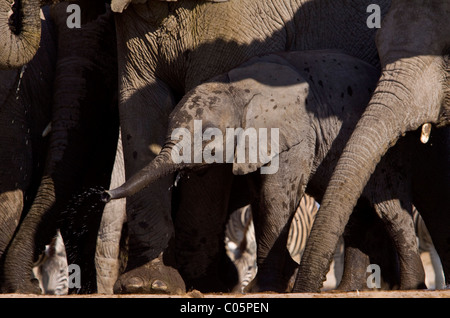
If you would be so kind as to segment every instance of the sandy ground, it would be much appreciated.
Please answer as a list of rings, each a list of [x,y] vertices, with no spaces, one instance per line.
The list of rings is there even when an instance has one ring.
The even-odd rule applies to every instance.
[[[243,294],[203,294],[197,291],[193,291],[183,295],[105,295],[100,294],[80,295],[59,296],[43,295],[17,294],[0,294],[0,298],[118,298],[190,298],[215,298],[219,299],[224,298],[245,299],[260,298],[450,298],[450,290],[416,290],[412,291],[370,291],[348,292],[333,292],[311,293],[294,293],[288,294],[266,293],[260,293],[241,295]]]

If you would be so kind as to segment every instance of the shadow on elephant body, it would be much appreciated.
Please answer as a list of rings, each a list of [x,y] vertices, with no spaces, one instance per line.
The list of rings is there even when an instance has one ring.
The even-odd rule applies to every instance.
[[[448,285],[450,266],[449,262],[450,256],[450,247],[449,249],[450,235],[448,230],[450,227],[450,213],[449,209],[450,203],[450,198],[448,194],[450,191],[450,127],[442,127],[440,128],[432,128],[430,139],[428,143],[424,144],[417,142],[420,137],[420,132],[416,132],[412,138],[416,141],[415,148],[409,153],[412,158],[413,179],[412,180],[412,190],[414,194],[414,204],[422,217],[428,229],[443,266],[445,276]]]
[[[66,208],[71,197],[87,188],[102,186],[108,187],[114,157],[118,131],[117,100],[117,80],[114,26],[111,16],[104,15],[95,22],[100,30],[73,30],[67,29],[66,21],[59,16],[59,23],[49,18],[54,23],[57,30],[58,44],[55,55],[55,74],[53,92],[49,98],[52,102],[51,117],[52,122],[46,154],[46,161],[42,164],[43,176],[29,209],[8,249],[4,262],[3,289],[10,292],[38,292],[24,277],[31,277],[31,267],[44,247],[55,233],[61,213]],[[96,271],[93,266],[95,244],[72,247],[70,241],[83,244],[87,241],[70,239],[71,234],[63,226],[62,231],[68,250],[72,248],[80,252],[76,260],[72,259],[73,252],[69,256],[69,264],[77,262],[84,266],[83,270],[87,291],[95,291],[95,281],[91,284],[92,277],[87,273]],[[82,225],[90,228],[89,235],[95,243],[98,226],[97,221]],[[83,39],[92,44],[87,50],[83,48],[86,44]],[[91,262],[79,260],[92,257]],[[91,213],[88,217],[99,217],[95,213]],[[44,73],[47,69],[41,69],[37,71]],[[47,121],[39,133],[43,132]],[[99,36],[103,29],[104,35]]]
[[[131,194],[164,175],[178,170],[202,167],[202,163],[196,164],[184,163],[179,165],[174,163],[172,148],[176,143],[170,133],[180,127],[186,127],[191,134],[195,129],[194,117],[202,120],[205,126],[224,130],[229,127],[277,127],[277,119],[282,118],[280,145],[281,149],[273,150],[281,163],[279,174],[249,177],[256,186],[254,203],[255,223],[262,222],[270,224],[277,218],[276,227],[284,236],[276,239],[275,245],[287,251],[285,247],[290,223],[290,212],[279,215],[264,216],[264,205],[276,207],[294,212],[308,181],[314,181],[310,189],[323,189],[342,148],[370,97],[370,90],[366,87],[355,92],[349,101],[341,97],[341,90],[336,88],[323,97],[319,91],[334,86],[325,79],[316,83],[310,77],[310,73],[302,69],[306,66],[315,67],[313,74],[329,71],[334,84],[341,85],[347,74],[354,81],[374,87],[378,76],[376,68],[338,52],[324,51],[308,51],[276,54],[255,58],[228,73],[209,80],[188,93],[171,114],[166,145],[150,165],[127,181],[125,185],[109,192],[110,199]],[[197,253],[211,253],[189,241],[201,231],[218,233],[223,232],[224,213],[217,213],[217,209],[227,204],[228,187],[217,188],[226,178],[209,178],[210,182],[201,185],[202,177],[214,174],[219,169],[210,167],[208,171],[189,174],[192,180],[184,177],[180,178],[182,204],[177,206],[178,211],[174,221],[182,225],[176,228],[176,238],[185,244],[195,245],[180,251],[197,249]],[[263,255],[264,261],[258,264],[261,273],[282,266],[276,248]],[[294,270],[292,265],[287,274],[277,273],[260,282],[268,285],[277,281],[276,289],[285,290],[281,286],[287,283]],[[264,164],[239,164],[233,162],[233,173],[249,174]],[[287,61],[286,56],[300,58],[296,67]],[[279,70],[277,77],[264,78],[275,69]],[[223,242],[223,233],[220,240],[203,238],[204,242]],[[263,230],[256,227],[257,235],[265,235]],[[188,227],[193,235],[182,236]],[[212,218],[219,223],[201,223]],[[352,108],[351,114],[345,116],[343,111]],[[192,186],[196,181],[204,190]],[[318,169],[325,177],[320,179],[317,173]],[[286,277],[281,279],[284,283],[278,282],[279,274]],[[187,222],[181,222],[179,217],[184,217]],[[235,105],[236,109],[222,105]],[[210,208],[220,203],[216,210]],[[259,107],[267,112],[258,112]],[[354,68],[356,62],[361,69]],[[323,114],[332,114],[336,117],[327,116]],[[201,206],[205,211],[196,210]],[[188,213],[186,217],[179,213]],[[273,246],[271,241],[267,246]]]
[[[286,27],[273,33],[264,41],[255,40],[248,44],[242,45],[232,41],[214,40],[206,44],[193,48],[183,48],[183,52],[176,52],[170,55],[170,62],[166,64],[159,62],[155,69],[147,69],[143,67],[138,70],[142,73],[151,74],[167,82],[176,95],[181,96],[189,89],[218,72],[224,71],[251,57],[250,55],[261,54],[271,50],[326,48],[342,49],[348,53],[359,56],[374,64],[378,64],[377,55],[371,41],[375,31],[368,29],[364,23],[366,19],[366,9],[369,3],[358,2],[361,6],[360,16],[342,15],[327,15],[328,10],[313,10],[314,6],[325,8],[331,3],[318,0],[306,2],[285,24]],[[357,42],[350,21],[355,21],[362,26],[364,41]],[[218,62],[213,60],[218,56],[217,52],[221,52],[221,56],[238,56],[235,61],[231,62],[224,58]],[[314,20],[318,16],[317,22],[324,28],[310,30],[307,25],[303,25],[304,21],[308,21],[311,25],[315,25]],[[170,10],[174,10],[179,6],[189,7],[192,3],[170,4],[166,13]],[[142,102],[141,98],[135,98],[135,94],[139,94],[135,88],[131,96],[125,96],[129,101]],[[131,163],[133,156],[146,156],[131,150],[127,155]],[[146,9],[142,6],[130,7],[123,13],[129,13],[138,8]],[[329,33],[324,30],[327,25],[323,21],[329,22],[333,27]],[[305,31],[302,37],[295,38],[295,34],[298,29]],[[159,47],[170,51],[171,45],[162,45]],[[348,28],[335,27],[344,21]],[[389,2],[383,2],[383,13],[385,11]],[[323,33],[328,38],[323,42],[319,42],[318,38],[323,39]],[[149,94],[150,98],[143,100],[150,101],[158,100]],[[203,52],[210,52],[207,58],[202,57]],[[137,34],[136,38],[144,38],[145,34]],[[144,33],[150,30],[155,30],[148,27],[143,29]],[[149,18],[142,13],[139,18]],[[220,8],[220,4],[216,4],[214,8]],[[202,71],[199,77],[196,71]],[[128,87],[123,91],[128,94]],[[162,7],[167,4],[161,4],[157,5]],[[317,15],[309,14],[315,11]],[[307,15],[310,19],[303,19]],[[135,139],[139,136],[130,136]],[[275,41],[282,38],[280,42]],[[135,60],[146,60],[136,58]],[[148,13],[142,9],[143,13]],[[370,43],[369,48],[366,43]],[[188,75],[183,75],[184,71]],[[158,95],[158,92],[152,94]]]
[[[44,168],[48,145],[48,137],[43,135],[44,130],[51,120],[52,98],[56,59],[56,36],[54,24],[49,19],[48,8],[43,8],[43,14],[47,19],[41,21],[42,26],[41,45],[33,59],[25,66],[20,69],[10,70],[1,70],[0,99],[1,107],[0,118],[2,130],[2,136],[0,148],[1,165],[0,170],[1,179],[0,186],[0,206],[2,206],[2,217],[0,245],[0,261],[4,262],[4,254],[17,230],[18,226],[27,214],[35,197]],[[0,271],[3,272],[3,266],[0,266]]]

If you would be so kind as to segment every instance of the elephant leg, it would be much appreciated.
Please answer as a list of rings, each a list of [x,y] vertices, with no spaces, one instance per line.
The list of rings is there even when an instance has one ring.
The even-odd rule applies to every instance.
[[[399,200],[394,199],[377,203],[375,208],[378,214],[381,215],[386,224],[387,230],[392,238],[398,254],[400,270],[400,289],[406,290],[411,289],[421,289],[426,288],[425,283],[425,274],[422,262],[420,256],[412,216],[401,205]]]
[[[32,157],[30,137],[27,131],[28,126],[26,113],[27,109],[23,106],[23,97],[18,100],[15,97],[16,94],[12,94],[12,99],[7,97],[16,90],[20,82],[19,78],[20,70],[0,71],[0,98],[5,100],[0,100],[1,104],[0,117],[0,127],[2,127],[0,143],[0,222],[1,229],[0,240],[0,259],[6,249],[19,223],[24,205],[24,200],[25,192],[29,185],[31,180]]]
[[[183,174],[178,183],[178,202],[175,208],[176,258],[178,267],[188,289],[194,288],[204,292],[230,292],[236,283],[227,277],[227,264],[231,266],[231,262],[226,255],[225,246],[225,226],[228,214],[228,206],[233,178],[231,165],[219,165],[199,171]]]
[[[46,138],[41,134],[50,120],[50,114],[56,52],[55,36],[53,26],[49,19],[48,8],[42,8],[42,13],[46,19],[41,21],[41,33],[40,46],[32,60],[24,67],[17,69],[0,71],[0,195],[0,260],[13,236],[21,219],[27,211],[35,195],[43,169],[46,153]]]
[[[40,292],[30,283],[33,263],[39,251],[50,239],[54,235],[58,221],[72,195],[86,187],[103,185],[105,188],[109,183],[112,160],[108,160],[109,150],[114,149],[117,132],[110,134],[112,123],[110,117],[115,100],[116,73],[115,68],[114,31],[111,13],[99,15],[97,20],[84,23],[82,29],[69,29],[66,24],[65,5],[52,7],[54,20],[58,30],[58,50],[55,74],[52,113],[52,127],[44,173],[30,210],[23,220],[7,252],[5,260],[5,289],[12,292]],[[92,276],[88,274],[93,264],[92,260],[85,259],[83,263],[79,263],[84,277],[82,284],[91,282]],[[88,229],[93,229],[95,234],[98,229],[98,224],[93,222],[85,222],[82,227],[83,231],[89,233]],[[82,258],[90,258],[93,244],[86,248],[90,251],[86,254],[76,247],[72,249]],[[70,246],[72,240],[67,240],[67,232],[61,229],[62,236]],[[96,212],[86,215],[97,219]],[[95,290],[95,282],[91,285]],[[68,231],[71,236],[69,224]]]
[[[260,194],[256,203],[252,205],[253,216],[257,246],[257,274],[253,281],[245,288],[251,292],[266,291],[285,292],[289,286],[289,282],[297,267],[297,263],[292,258],[287,247],[288,236],[292,220],[300,200],[303,196],[311,169],[310,162],[303,160],[299,162],[298,158],[313,158],[309,153],[309,148],[301,144],[280,154],[280,166],[277,173],[259,176],[261,187]]]
[[[411,151],[409,143],[411,139],[409,135],[400,140],[395,147],[391,148],[382,159],[378,165],[366,189],[370,194],[374,203],[375,210],[384,223],[397,251],[399,261],[400,273],[400,289],[414,289],[425,288],[425,274],[419,251],[412,213],[411,182],[411,159],[407,154]]]
[[[119,274],[119,245],[121,237],[122,229],[126,216],[126,198],[110,201],[105,205],[98,234],[95,257],[95,261],[97,277],[97,293],[113,294],[113,287]],[[119,135],[117,146],[115,161],[112,173],[110,188],[117,187],[125,182],[125,176],[121,136]]]
[[[120,275],[114,287],[114,293],[178,293],[183,292],[185,288],[183,280],[175,268],[174,261],[169,252],[165,252],[168,248],[174,232],[171,214],[171,186],[173,182],[172,175],[159,180],[133,196],[127,198],[126,209],[129,239],[128,263],[125,272]],[[119,78],[121,78],[119,109],[126,179],[145,166],[158,154],[165,139],[167,128],[167,119],[175,104],[174,97],[166,84],[155,79],[147,81],[139,78],[130,78],[130,67],[123,56],[119,56]]]
[[[383,223],[366,200],[359,200],[357,205],[354,210],[344,231],[344,269],[341,281],[337,289],[344,291],[364,290],[369,288],[367,282],[368,274],[367,269],[369,265],[374,264],[379,265],[381,270],[380,283],[380,289],[393,289],[400,285],[400,280],[397,269],[398,267],[396,251]]]

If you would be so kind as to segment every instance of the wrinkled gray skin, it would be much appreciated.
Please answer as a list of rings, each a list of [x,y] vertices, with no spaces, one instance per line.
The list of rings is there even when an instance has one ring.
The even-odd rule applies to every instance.
[[[340,49],[373,65],[378,65],[379,61],[374,42],[375,29],[367,28],[366,21],[369,15],[366,8],[371,4],[380,4],[382,16],[386,13],[391,0],[335,0],[295,0],[288,3],[283,0],[212,1],[191,0],[169,1],[142,1],[112,0],[111,7],[119,13],[115,17],[117,32],[119,62],[120,112],[125,162],[126,178],[130,177],[158,155],[155,150],[164,143],[168,116],[180,98],[186,92],[205,80],[227,71],[254,56],[284,50],[323,49]],[[173,182],[173,177],[169,176],[127,200],[127,216],[130,232],[130,252],[127,273],[119,277],[117,292],[160,292],[175,293],[184,289],[183,281],[170,264],[171,239],[174,232],[171,216],[172,212],[196,209],[194,215],[215,215],[217,224],[224,222],[227,209],[223,200],[217,200],[223,195],[221,187],[213,186],[218,177],[225,182],[228,171],[221,167],[216,167],[180,186],[181,192],[206,193],[201,203],[184,200],[176,207],[171,206],[172,193],[167,190]],[[166,287],[153,289],[136,285],[136,281],[152,282],[155,278],[164,282]],[[35,13],[30,2],[25,2],[28,12]],[[7,6],[1,12],[6,15],[9,10]],[[212,284],[216,281],[209,279]]]
[[[148,1],[144,4],[131,4],[120,14],[116,15],[119,61],[120,91],[120,112],[127,180],[155,157],[157,153],[151,151],[154,145],[162,146],[167,129],[167,119],[180,97],[200,83],[216,75],[227,71],[254,56],[282,50],[320,49],[334,48],[341,49],[374,65],[378,64],[377,52],[373,44],[375,30],[367,28],[365,21],[368,16],[365,9],[374,1],[333,1],[317,0],[311,1],[297,0],[287,3],[281,0],[261,1],[246,0],[215,3],[200,1],[180,1],[174,2]],[[174,232],[170,211],[188,211],[194,215],[215,215],[216,223],[224,222],[227,209],[224,205],[222,188],[215,186],[215,180],[220,179],[225,183],[231,182],[228,178],[229,171],[221,166],[210,169],[202,175],[180,184],[180,193],[205,193],[201,202],[185,200],[176,207],[171,207],[171,193],[167,190],[173,182],[173,177],[164,178],[127,200],[127,216],[130,232],[130,250],[128,272],[119,277],[117,292],[177,292],[184,287],[181,279],[174,279],[176,274],[169,266],[162,268],[153,266],[152,261],[168,265],[168,259],[163,259],[163,251],[171,249],[170,240]],[[135,281],[153,281],[155,277],[165,282],[168,287],[164,291],[143,287],[136,288]],[[384,14],[390,1],[377,1]],[[209,278],[210,285],[216,285],[216,279]],[[221,240],[217,239],[207,243],[219,244]],[[209,259],[209,255],[197,255]]]
[[[394,0],[377,36],[376,42],[381,61],[382,71],[380,81],[368,106],[346,146],[328,186],[322,205],[311,233],[311,237],[300,266],[294,291],[314,292],[319,291],[331,259],[331,255],[357,201],[377,164],[389,148],[407,131],[414,131],[425,123],[431,123],[437,126],[444,126],[450,123],[449,65],[450,27],[448,20],[450,13],[450,2],[445,0],[422,1],[418,0]],[[421,147],[415,157],[434,159],[435,165],[423,165],[426,161],[416,161],[422,170],[414,168],[414,202],[426,222],[438,252],[441,258],[447,286],[450,282],[450,251],[448,244],[450,237],[450,217],[448,213],[450,185],[449,148],[448,133],[443,133],[437,144]]]
[[[95,256],[97,291],[98,293],[113,294],[113,287],[118,277],[120,268],[119,254],[120,252],[120,243],[123,225],[126,220],[126,199],[119,199],[107,203],[104,208],[98,234]],[[112,172],[110,188],[118,187],[125,182],[125,176],[123,155],[121,139],[119,133],[119,138],[117,146],[116,155]]]
[[[37,189],[44,165],[48,136],[44,137],[43,132],[51,120],[51,113],[53,89],[53,79],[55,74],[56,54],[56,32],[53,24],[50,20],[48,7],[42,12],[46,20],[42,20],[42,33],[41,46],[32,60],[24,67],[11,70],[0,70],[0,136],[0,198],[0,259],[1,259],[17,228],[22,214],[27,212]]]
[[[269,174],[250,173],[267,168],[267,161],[236,163],[237,150],[233,148],[234,160],[231,171],[236,175],[248,175],[249,186],[254,188],[256,195],[251,199],[257,245],[257,260],[258,272],[249,291],[286,291],[289,280],[296,266],[286,247],[291,220],[307,186],[307,191],[320,201],[336,162],[355,125],[370,97],[379,76],[377,69],[364,62],[344,54],[332,51],[306,51],[275,54],[252,59],[241,66],[198,86],[186,94],[170,116],[168,132],[165,145],[158,156],[148,165],[119,188],[106,192],[110,199],[133,195],[161,177],[182,169],[197,169],[206,165],[205,159],[200,163],[192,163],[192,156],[189,163],[176,163],[173,154],[190,150],[194,155],[194,146],[186,147],[173,132],[180,128],[186,128],[194,141],[194,120],[202,120],[203,131],[209,127],[217,128],[225,134],[226,128],[268,128],[279,128],[279,148],[271,148],[268,141],[268,153],[272,159],[269,166],[273,168],[277,158],[279,167]],[[397,157],[393,156],[389,161],[381,162],[382,172],[375,172],[373,180],[364,195],[384,222],[400,256],[401,288],[407,289],[424,287],[424,273],[418,250],[410,208],[403,209],[400,201],[404,195],[403,182],[398,177],[388,181],[384,175],[395,176],[399,173]],[[227,150],[224,139],[216,135],[214,140],[215,154],[222,148],[224,163]],[[190,259],[192,266],[199,266],[196,259]],[[248,142],[245,147],[248,154],[249,148]],[[207,146],[208,142],[204,141],[202,146]],[[391,199],[388,203],[385,198]]]
[[[96,4],[88,1],[81,8],[81,29],[68,29],[66,22],[67,18],[66,3],[51,8],[51,18],[55,26],[57,47],[54,73],[53,94],[49,96],[43,88],[42,97],[46,96],[51,104],[51,116],[40,129],[40,134],[51,120],[51,127],[45,161],[41,167],[43,171],[28,211],[17,228],[2,261],[2,283],[1,288],[2,292],[41,293],[38,287],[32,283],[31,276],[33,263],[59,227],[65,241],[69,265],[75,263],[80,266],[83,278],[81,291],[96,291],[94,262],[95,242],[103,206],[92,193],[89,197],[89,206],[78,205],[78,210],[68,207],[73,195],[95,186],[109,187],[110,179],[118,133],[116,88],[117,82],[114,25],[112,16],[103,3],[99,9]],[[34,71],[44,77],[51,73],[52,68],[44,64]],[[34,80],[41,85],[39,78],[36,74]],[[41,47],[46,48],[48,43],[42,42]],[[25,140],[16,144],[27,144]]]

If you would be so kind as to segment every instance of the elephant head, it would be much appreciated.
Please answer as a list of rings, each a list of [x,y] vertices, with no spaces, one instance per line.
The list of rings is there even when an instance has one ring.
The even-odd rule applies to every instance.
[[[308,82],[301,80],[300,74],[282,58],[272,54],[267,60],[252,60],[242,66],[203,84],[188,92],[170,115],[167,141],[157,157],[120,187],[104,193],[104,201],[132,195],[163,176],[184,169],[196,169],[212,163],[233,163],[233,174],[247,174],[261,168],[261,173],[275,173],[278,169],[278,154],[299,143],[299,139],[307,135],[307,125],[298,124],[306,117],[306,111],[303,104],[308,94]],[[289,123],[281,122],[279,118],[290,118]],[[276,77],[270,75],[277,73]]]
[[[450,14],[450,2],[441,0],[420,1],[393,0],[389,11],[377,35],[376,42],[381,61],[382,73],[372,98],[357,125],[341,156],[329,183],[307,245],[297,278],[294,291],[318,292],[327,271],[336,244],[361,193],[382,156],[405,132],[415,130],[426,123],[442,126],[450,124],[450,76],[449,72],[450,36],[450,26],[447,21]]]

